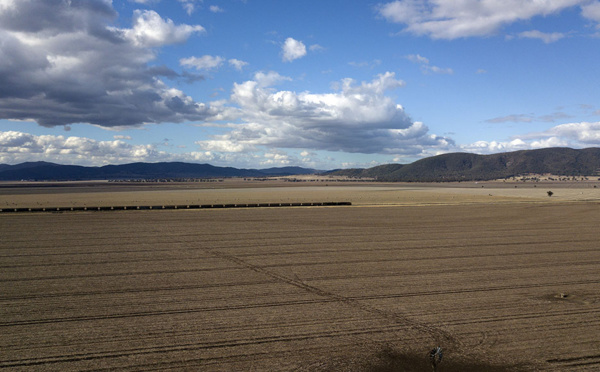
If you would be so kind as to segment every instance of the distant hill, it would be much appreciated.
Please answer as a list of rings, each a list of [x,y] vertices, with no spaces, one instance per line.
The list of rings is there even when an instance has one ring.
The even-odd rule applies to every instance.
[[[308,169],[300,167],[277,167],[273,168],[261,169],[260,172],[266,175],[287,176],[297,175],[312,174],[319,173],[321,172],[313,169]]]
[[[551,174],[565,176],[587,176],[600,175],[600,148],[575,149],[567,148],[546,148],[546,149],[518,151],[488,155],[480,155],[469,153],[451,153],[422,159],[409,164],[387,164],[365,169],[349,169],[329,171],[325,174],[360,178],[371,178],[380,181],[397,182],[436,182],[498,179],[527,174]],[[229,167],[218,167],[207,164],[197,164],[178,162],[148,163],[137,163],[91,167],[64,165],[45,162],[31,162],[14,165],[0,164],[0,181],[29,180],[101,180],[213,178],[287,176],[324,173],[316,170],[297,167],[288,167],[261,169],[241,169]]]
[[[580,150],[568,148],[547,148],[536,150],[527,150],[487,155],[480,155],[469,153],[451,153],[422,159],[406,165],[398,164],[389,164],[366,169],[351,169],[331,171],[326,174],[354,177],[365,177],[374,178],[380,181],[427,182],[449,181],[486,180],[498,179],[527,174],[549,174],[569,176],[594,175],[600,175],[600,148],[589,148]]]
[[[89,167],[69,165],[62,165],[44,162],[29,162],[15,165],[0,164],[0,180],[6,181],[25,180],[36,180],[40,181],[55,180],[110,180],[143,179],[219,178],[232,177],[259,177],[310,174],[318,173],[318,170],[295,167],[271,168],[262,170],[252,169],[240,169],[229,167],[218,167],[207,164],[197,164],[178,162],[148,163],[135,163],[119,165],[110,165],[99,167]]]

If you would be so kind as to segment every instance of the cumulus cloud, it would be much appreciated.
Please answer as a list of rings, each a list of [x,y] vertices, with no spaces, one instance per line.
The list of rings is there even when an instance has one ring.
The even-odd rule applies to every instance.
[[[414,63],[430,64],[429,63],[429,59],[420,55],[416,54],[417,55],[412,54],[411,55],[407,55],[406,58],[410,61]]]
[[[304,57],[307,53],[306,46],[300,41],[294,39],[290,37],[286,39],[282,47],[282,58],[284,62],[290,62],[297,59]]]
[[[206,104],[196,102],[179,90],[171,88],[160,80],[161,75],[170,78],[184,77],[164,66],[149,67],[149,63],[154,59],[156,47],[184,41],[193,34],[203,31],[202,26],[177,25],[152,11],[135,11],[131,28],[117,28],[109,26],[117,15],[109,0],[58,2],[51,0],[21,0],[12,2],[2,2],[0,9],[0,119],[31,120],[48,127],[78,123],[88,123],[107,127],[132,126],[149,123],[193,121],[219,117],[219,109]]]
[[[565,147],[578,148],[595,147],[600,146],[600,122],[581,122],[577,123],[568,123],[555,126],[545,131],[528,133],[516,136],[507,141],[478,141],[474,143],[465,145],[460,145],[458,148],[463,151],[485,154],[552,147]]]
[[[131,40],[134,45],[142,47],[157,47],[168,44],[180,43],[186,41],[193,33],[206,31],[201,25],[175,25],[173,21],[169,19],[163,19],[157,12],[150,10],[135,10],[133,18],[133,27],[130,29],[125,29],[121,30],[127,39]]]
[[[453,69],[449,68],[443,68],[436,66],[424,65],[423,67],[422,65],[422,70],[425,74],[429,73],[438,74],[446,74],[450,75],[454,73]]]
[[[582,122],[578,123],[570,123],[558,125],[542,132],[532,133],[520,136],[521,139],[534,140],[546,140],[556,138],[571,144],[575,147],[583,147],[596,146],[600,145],[600,122]]]
[[[211,5],[209,8],[210,11],[214,13],[220,13],[225,11],[220,7],[216,5]]]
[[[341,151],[355,153],[406,154],[420,154],[426,146],[444,148],[452,144],[452,140],[427,133],[429,128],[420,122],[413,122],[401,106],[385,93],[405,85],[402,81],[395,78],[395,74],[390,72],[378,75],[372,81],[358,83],[351,79],[344,79],[338,85],[340,90],[330,93],[318,94],[307,92],[299,93],[285,90],[275,91],[273,85],[290,79],[273,72],[256,74],[253,80],[234,85],[231,101],[238,105],[244,122],[239,124],[230,124],[228,132],[197,143],[203,150],[230,152],[250,152],[262,147],[271,148],[290,148],[313,150]]]
[[[216,68],[220,67],[225,59],[223,57],[217,56],[205,55],[201,57],[194,57],[184,58],[180,60],[180,64],[183,66],[191,67],[195,68],[199,70],[207,70]]]
[[[215,165],[228,166],[232,164],[248,167],[255,167],[260,161],[257,156],[245,154],[226,153],[222,154],[205,151],[196,151],[175,154],[160,150],[158,144],[148,144],[134,145],[123,141],[122,139],[129,140],[129,136],[116,136],[114,141],[100,141],[84,137],[47,135],[34,135],[17,131],[0,132],[0,164],[16,164],[28,161],[47,161],[62,164],[72,164],[94,166],[109,164],[122,164],[136,162],[165,162],[176,161],[210,163]],[[269,161],[273,163],[272,156]]]
[[[178,0],[186,11],[188,15],[190,15],[195,11],[196,7],[196,0]]]
[[[582,15],[586,18],[600,23],[600,1],[595,1],[590,3],[583,6],[582,7]]]
[[[228,63],[230,63],[228,64],[236,69],[236,70],[241,71],[244,67],[248,65],[248,62],[236,59],[229,59]]]
[[[501,152],[509,152],[514,151],[532,149],[529,145],[523,141],[519,139],[516,139],[508,141],[478,141],[471,144],[463,145],[459,146],[460,150],[466,152],[481,154],[489,154]]]
[[[99,141],[82,137],[69,137],[49,135],[38,136],[26,133],[14,131],[0,132],[0,163],[17,163],[38,160],[52,161],[67,164],[87,164],[91,165],[143,161],[161,160],[170,157],[166,153],[159,151],[153,145],[132,145],[118,139],[113,141]]]
[[[283,76],[276,72],[270,71],[266,73],[260,71],[254,74],[254,81],[259,88],[264,88],[273,86],[283,82],[293,80],[289,77]],[[250,81],[245,84],[251,83]]]
[[[192,68],[199,70],[210,70],[220,68],[226,60],[225,58],[220,56],[215,56],[205,55],[201,57],[192,57],[184,58],[180,59],[180,65]],[[233,58],[226,61],[230,66],[239,71],[243,71],[241,70],[250,63],[237,59]]]
[[[402,24],[406,26],[404,31],[419,35],[425,35],[435,39],[453,39],[465,37],[484,36],[493,34],[506,25],[540,16],[545,16],[563,11],[568,8],[579,5],[584,5],[583,12],[589,18],[594,19],[596,13],[594,7],[590,5],[586,7],[590,0],[544,0],[540,1],[518,0],[490,0],[486,1],[474,0],[457,1],[453,0],[397,0],[377,6],[377,11],[379,15],[391,22]]]

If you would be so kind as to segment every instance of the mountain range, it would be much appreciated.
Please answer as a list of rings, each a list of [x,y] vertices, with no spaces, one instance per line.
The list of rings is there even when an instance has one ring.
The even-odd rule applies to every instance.
[[[198,164],[178,162],[148,163],[135,163],[97,167],[90,167],[71,165],[62,165],[45,162],[30,162],[14,165],[0,164],[0,181],[29,180],[102,180],[163,179],[250,177],[289,176],[321,173],[332,175],[374,179],[379,181],[396,182],[439,182],[498,179],[527,174],[550,174],[562,176],[589,176],[600,175],[600,148],[573,149],[569,148],[547,148],[535,150],[526,150],[486,155],[480,155],[469,153],[451,153],[425,158],[409,164],[387,164],[374,167],[336,170],[326,172],[298,167],[288,167],[261,169],[241,169],[229,167],[218,167],[207,164]]]
[[[145,179],[178,179],[203,178],[252,177],[282,176],[319,173],[317,170],[298,167],[286,167],[262,169],[241,169],[229,167],[218,167],[207,164],[200,164],[177,162],[147,163],[134,163],[119,165],[108,165],[100,167],[91,167],[71,165],[62,165],[45,162],[28,162],[15,165],[0,164],[0,180],[5,181],[27,180],[46,181],[53,180],[57,181],[74,180],[122,180]]]
[[[373,178],[379,181],[402,182],[440,182],[473,180],[477,181],[499,179],[528,174],[550,174],[562,176],[592,176],[600,174],[600,148],[573,149],[569,148],[544,148],[546,149],[526,150],[486,155],[480,155],[469,153],[451,153],[425,158],[406,165],[398,164],[388,164],[366,169],[347,169],[328,172],[328,174],[335,175],[366,178]]]

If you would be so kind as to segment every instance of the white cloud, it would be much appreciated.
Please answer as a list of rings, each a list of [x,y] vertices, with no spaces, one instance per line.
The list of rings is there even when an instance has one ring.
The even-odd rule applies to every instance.
[[[542,40],[543,42],[547,44],[555,42],[565,37],[565,34],[557,32],[551,33],[546,33],[536,30],[530,30],[532,31],[527,31],[519,33],[518,36],[521,38],[529,38]]]
[[[190,15],[196,10],[196,3],[198,2],[202,3],[202,0],[178,0],[178,1],[189,16]],[[162,0],[130,0],[128,1],[132,2],[145,5],[157,3],[161,1]],[[173,0],[168,0],[171,1]]]
[[[421,154],[425,147],[448,147],[452,141],[448,139],[429,134],[428,129],[423,123],[412,121],[401,106],[396,103],[385,93],[404,85],[402,81],[395,78],[394,73],[389,72],[379,75],[370,82],[358,83],[351,79],[344,79],[338,84],[339,91],[331,93],[317,94],[306,92],[299,93],[283,90],[277,91],[271,87],[276,83],[290,79],[273,72],[256,74],[254,80],[234,85],[231,101],[239,106],[240,116],[244,122],[240,124],[230,124],[228,132],[198,143],[204,150],[213,151],[251,152],[261,148],[293,148],[307,150],[322,150],[358,153],[405,154]]]
[[[0,163],[18,163],[26,161],[33,161],[42,160],[64,164],[76,164],[87,165],[112,164],[141,161],[155,161],[168,159],[172,156],[157,149],[151,145],[131,145],[120,140],[108,141],[99,141],[82,137],[69,137],[49,135],[36,136],[31,134],[14,131],[0,132]]]
[[[267,167],[268,166],[272,167],[279,166],[287,166],[291,164],[295,159],[289,155],[285,152],[280,150],[274,150],[276,151],[264,152],[264,161],[261,161],[261,166]]]
[[[478,141],[474,143],[470,144],[464,145],[459,146],[460,151],[481,154],[488,154],[502,152],[507,152],[530,149],[529,145],[523,141],[519,139],[503,142],[499,141]]]
[[[184,42],[194,33],[206,31],[201,25],[175,25],[171,19],[163,19],[157,12],[150,10],[135,10],[133,18],[133,28],[129,29],[123,29],[125,37],[132,41],[136,46],[145,47],[158,47],[164,45]]]
[[[292,79],[288,77],[279,74],[273,71],[269,71],[268,73],[260,72],[255,73],[254,78],[254,82],[258,83],[258,87],[263,88],[270,87],[285,81],[291,81]]]
[[[600,122],[580,122],[578,123],[568,123],[555,126],[545,131],[528,133],[521,135],[515,136],[508,141],[478,141],[471,144],[458,146],[458,150],[484,154],[553,147],[566,147],[577,148],[596,147],[600,146]]]
[[[405,31],[419,35],[426,35],[434,39],[454,39],[463,37],[484,36],[493,34],[506,25],[519,21],[528,20],[537,16],[544,16],[560,12],[565,9],[578,5],[585,5],[590,0],[541,0],[537,1],[523,0],[489,0],[485,1],[475,0],[399,0],[379,5],[377,9],[379,14],[390,22],[398,23],[406,25]],[[584,8],[584,13],[591,18],[596,14],[594,8]]]
[[[600,22],[600,1],[595,1],[590,3],[583,6],[582,7],[582,15],[586,18],[592,20],[596,22]]]
[[[188,15],[190,15],[195,11],[196,5],[196,0],[178,0],[182,5]]]
[[[221,140],[215,139],[217,140],[205,141],[197,141],[196,144],[200,145],[203,150],[213,152],[224,152],[237,153],[253,151],[257,150],[255,146],[250,144],[240,143],[236,143],[225,139]]]
[[[158,149],[156,144],[147,144],[135,145],[129,144],[119,139],[112,141],[103,141],[82,137],[70,137],[50,135],[36,135],[15,131],[0,132],[0,164],[16,164],[29,161],[45,161],[63,164],[71,164],[93,166],[112,164],[122,164],[136,162],[165,162],[176,161],[210,163],[214,165],[227,166],[234,164],[240,167],[253,168],[262,161],[272,160],[274,157],[266,158],[258,153],[258,155],[241,153],[219,153],[208,151],[196,151],[175,154],[164,151]]]
[[[441,68],[437,66],[424,65],[422,68],[423,72],[427,74],[427,73],[442,74],[446,74],[450,75],[454,73],[453,69],[449,68]]]
[[[289,62],[303,57],[307,54],[306,47],[302,42],[294,39],[290,37],[286,39],[282,47],[282,58],[284,62]]]
[[[596,146],[600,145],[600,122],[582,122],[578,123],[570,123],[558,125],[542,132],[532,133],[520,136],[522,139],[545,140],[553,138],[559,138],[569,143],[574,147],[591,146]]]
[[[229,59],[228,64],[233,67],[237,70],[240,71],[246,66],[250,63],[236,59]]]
[[[225,11],[220,7],[216,5],[211,5],[209,8],[210,11],[214,13],[220,13]]]
[[[192,67],[198,70],[208,70],[220,67],[225,60],[223,57],[217,56],[205,55],[201,57],[192,57],[180,59],[180,64],[188,67]]]
[[[307,157],[313,156],[317,155],[313,152],[311,152],[304,150],[306,151],[303,151],[299,154],[303,157]]]
[[[410,61],[421,65],[421,69],[424,74],[428,74],[432,73],[437,74],[453,74],[453,70],[450,68],[441,68],[437,66],[431,65],[429,63],[429,59],[420,55],[416,54],[417,55],[407,55],[406,58]]]
[[[460,151],[470,152],[480,154],[489,154],[503,152],[508,152],[524,150],[529,150],[554,147],[569,147],[569,142],[557,137],[551,137],[549,138],[541,139],[539,140],[525,141],[521,139],[515,139],[503,142],[501,141],[479,141],[469,145],[463,145],[459,147]]]
[[[416,54],[417,55],[411,54],[413,55],[407,55],[406,58],[410,61],[416,63],[430,64],[429,63],[429,59],[420,55]]]

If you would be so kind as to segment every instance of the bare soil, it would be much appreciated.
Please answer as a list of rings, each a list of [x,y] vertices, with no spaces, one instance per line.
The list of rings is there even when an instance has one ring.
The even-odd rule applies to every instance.
[[[580,182],[538,182],[532,183],[493,181],[488,182],[436,183],[431,184],[411,183],[326,182],[320,181],[296,183],[280,181],[245,181],[241,179],[227,179],[222,182],[198,183],[119,183],[97,182],[58,182],[52,183],[0,182],[0,208],[75,207],[129,205],[164,205],[291,202],[316,202],[349,201],[356,205],[417,205],[483,203],[489,204],[523,202],[544,202],[587,201],[600,202],[600,181]],[[553,195],[549,197],[547,191],[552,191]]]
[[[0,370],[69,370],[344,371],[432,371],[426,353],[439,344],[445,356],[437,371],[592,371],[600,369],[600,251],[598,247],[599,190],[590,187],[553,185],[554,196],[548,198],[545,187],[498,187],[475,185],[345,185],[286,187],[253,187],[230,185],[207,190],[189,186],[117,189],[108,185],[0,189],[0,203],[18,206],[73,203],[177,203],[183,201],[227,203],[238,199],[245,202],[310,201],[353,201],[353,206],[187,210],[0,214]]]

